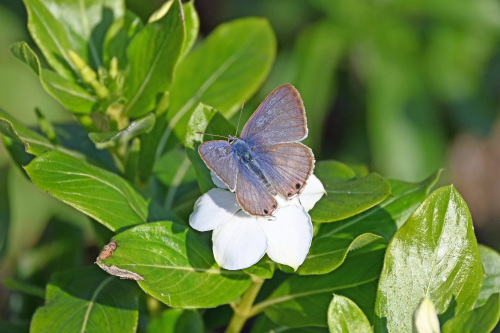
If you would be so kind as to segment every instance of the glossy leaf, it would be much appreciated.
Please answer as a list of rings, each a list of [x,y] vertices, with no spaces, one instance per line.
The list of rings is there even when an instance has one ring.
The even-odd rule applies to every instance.
[[[133,138],[138,136],[142,134],[150,132],[153,128],[155,124],[155,115],[151,113],[130,123],[127,128],[120,131],[111,132],[103,133],[97,133],[95,132],[89,133],[89,137],[96,145],[97,149],[105,149],[113,147],[120,145],[124,145]]]
[[[371,326],[365,315],[357,305],[353,301],[346,297],[334,294],[328,310],[328,325],[330,333],[367,332],[371,332]]]
[[[271,295],[268,299],[256,305],[258,310],[264,310],[265,314],[276,323],[291,327],[316,326],[327,326],[327,312],[333,293],[346,296],[355,302],[370,320],[373,312],[377,281],[382,267],[384,248],[368,252],[360,250],[351,252],[346,260],[339,268],[328,274],[315,276],[294,276],[284,281]]]
[[[7,251],[9,244],[9,233],[11,221],[11,213],[10,204],[11,200],[9,196],[8,175],[8,168],[4,166],[0,168],[0,261],[4,257]]]
[[[229,121],[214,109],[206,105],[200,103],[193,113],[189,122],[185,140],[187,154],[195,170],[201,190],[204,193],[215,187],[210,175],[210,171],[202,159],[199,155],[198,150],[199,145],[204,141],[215,139],[207,134],[206,139],[203,134],[198,134],[195,132],[201,132],[226,136],[236,132],[236,130]]]
[[[354,178],[354,174],[352,170],[346,171],[347,166],[342,166],[337,162],[325,162],[317,163],[314,173],[322,182],[327,194],[323,196],[321,200],[317,202],[313,209],[310,211],[311,219],[316,222],[330,222],[340,220],[360,213],[374,206],[382,201],[390,194],[391,190],[389,183],[383,178],[377,174],[373,173],[361,178]],[[343,175],[339,176],[340,167],[345,170]],[[349,171],[353,176],[348,178]]]
[[[483,245],[479,245],[479,251],[481,258],[482,263],[486,274],[483,279],[481,290],[476,302],[476,307],[483,305],[488,299],[491,295],[496,293],[500,293],[500,254],[495,250],[490,248]]]
[[[169,127],[173,128],[179,139],[184,140],[186,133],[186,128],[191,115],[200,102],[213,107],[229,118],[238,110],[242,102],[254,94],[269,73],[275,55],[276,43],[272,28],[266,20],[255,18],[246,18],[219,25],[202,44],[184,58],[176,70],[175,78],[171,91],[171,103],[168,111]]]
[[[496,293],[491,295],[485,304],[471,311],[455,317],[445,322],[442,328],[442,333],[452,333],[456,332],[471,333],[487,333],[492,332],[495,327],[499,322],[500,318],[500,294]]]
[[[308,254],[304,262],[296,272],[301,275],[318,274],[325,274],[331,272],[343,263],[349,251],[357,249],[369,245],[371,249],[377,247],[386,248],[386,242],[383,237],[367,233],[358,236],[347,234],[341,234],[323,237],[319,236],[314,238]]]
[[[376,331],[410,331],[412,326],[412,314],[422,298],[427,297],[432,300],[442,321],[471,310],[478,296],[483,278],[483,270],[480,260],[478,248],[472,226],[472,221],[466,203],[452,185],[438,189],[430,195],[397,232],[388,247],[380,280],[376,306]]]
[[[67,79],[73,79],[76,72],[68,55],[68,50],[73,50],[87,63],[96,69],[102,65],[102,47],[105,34],[112,22],[118,19],[124,15],[124,2],[109,0],[87,0],[83,2],[75,2],[69,1],[63,2],[56,0],[24,0],[28,13],[28,27],[32,36],[48,61],[58,74]]]
[[[391,195],[378,205],[360,214],[334,223],[322,224],[319,232],[315,239],[341,234],[360,235],[364,233],[373,233],[385,237],[386,241],[390,241],[395,233],[406,221],[413,212],[427,196],[429,191],[438,179],[440,172],[438,172],[427,179],[419,183],[411,183],[395,180],[389,180],[391,187]]]
[[[138,304],[137,289],[132,282],[119,279],[106,274],[95,267],[86,267],[53,274],[46,290],[46,305],[37,310],[32,320],[30,332],[127,332],[136,332],[138,320]]]
[[[172,82],[173,72],[182,49],[185,34],[184,29],[182,7],[179,0],[175,0],[172,7],[164,17],[158,21],[146,25],[134,38],[130,43],[127,52],[129,63],[129,69],[124,84],[124,95],[127,101],[124,112],[132,117],[138,117],[152,110],[155,106],[158,96],[162,94],[169,89]]]
[[[117,247],[111,257],[98,261],[98,265],[110,267],[114,266],[140,276],[143,280],[138,281],[140,287],[147,293],[170,306],[183,308],[212,307],[233,301],[247,289],[250,283],[250,277],[240,271],[228,271],[220,269],[215,262],[211,250],[200,240],[195,232],[181,225],[170,222],[155,222],[138,226],[127,230],[113,237]]]
[[[250,333],[260,333],[265,332],[270,333],[274,332],[287,333],[327,333],[328,329],[325,327],[313,327],[315,326],[308,327],[292,328],[282,325],[277,324],[272,321],[265,315],[260,315],[255,321],[252,326]]]
[[[183,333],[187,332],[192,333],[204,333],[204,324],[202,319],[198,312],[194,310],[172,309],[164,310],[159,317],[153,319],[148,326],[148,333]]]
[[[148,215],[148,202],[136,192],[130,184],[117,175],[94,166],[86,162],[56,151],[52,151],[41,155],[33,160],[25,169],[31,179],[38,187],[51,195],[83,212],[113,231],[117,231],[121,229],[146,222]]]
[[[99,99],[74,81],[66,78],[51,70],[43,68],[41,66],[37,56],[25,42],[21,42],[11,45],[11,52],[20,60],[28,65],[39,77],[45,89],[65,107],[76,113],[88,113],[94,110],[97,106]]]
[[[273,261],[272,261],[266,256],[265,256],[255,264],[249,267],[244,269],[244,272],[250,275],[255,276],[259,278],[266,279],[270,279],[273,277],[275,269],[275,265]]]

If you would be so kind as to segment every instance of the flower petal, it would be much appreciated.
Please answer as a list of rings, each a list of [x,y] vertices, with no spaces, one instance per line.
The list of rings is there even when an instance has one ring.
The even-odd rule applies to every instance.
[[[262,219],[258,220],[260,225],[266,234],[268,243],[267,254],[273,261],[290,266],[296,269],[300,266],[305,259],[310,247],[312,239],[312,232],[313,230],[310,215],[300,206],[290,205],[277,210],[275,215],[275,219],[270,219],[266,220]]]
[[[194,210],[189,219],[189,223],[191,227],[199,231],[206,231],[215,229],[220,225],[229,221],[241,208],[237,202],[235,194],[225,190],[216,188],[210,190],[199,198],[195,204]]]
[[[225,189],[229,189],[227,185],[212,171],[210,171],[211,178],[213,182],[218,188]]]
[[[303,207],[308,211],[313,208],[317,201],[319,201],[326,192],[320,180],[313,174],[307,179],[305,187],[298,197]]]
[[[256,218],[249,215],[241,211],[234,216],[229,222],[222,225],[214,231],[212,235],[214,256],[217,262],[220,266],[229,270],[236,270],[249,267],[256,263],[264,256],[267,246],[266,235],[257,222]]]

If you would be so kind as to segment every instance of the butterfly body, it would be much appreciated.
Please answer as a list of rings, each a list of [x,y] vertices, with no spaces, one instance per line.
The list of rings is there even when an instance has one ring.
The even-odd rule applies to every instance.
[[[281,196],[287,199],[292,198],[301,191],[305,182],[314,169],[314,158],[311,150],[299,142],[307,136],[307,127],[304,107],[298,91],[288,83],[275,89],[262,103],[252,116],[243,129],[240,138],[233,136],[228,136],[228,141],[218,140],[205,142],[200,145],[199,152],[206,164],[228,187],[232,191],[236,192],[237,200],[244,210],[251,215],[270,216],[277,208],[276,196]]]

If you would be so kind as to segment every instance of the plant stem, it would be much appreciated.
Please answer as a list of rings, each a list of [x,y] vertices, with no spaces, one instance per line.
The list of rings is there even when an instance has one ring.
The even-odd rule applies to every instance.
[[[234,313],[225,332],[228,333],[239,333],[242,329],[245,323],[252,315],[252,307],[255,300],[265,280],[258,278],[253,278],[253,282],[243,295],[240,301],[234,308]]]

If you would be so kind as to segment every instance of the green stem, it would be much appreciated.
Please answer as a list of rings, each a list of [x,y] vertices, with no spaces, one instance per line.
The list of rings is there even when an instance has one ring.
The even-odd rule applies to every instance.
[[[243,295],[240,301],[234,308],[234,313],[225,332],[228,333],[239,333],[242,329],[245,323],[249,318],[253,316],[252,306],[265,280],[264,279],[254,278],[252,283],[245,293]]]

